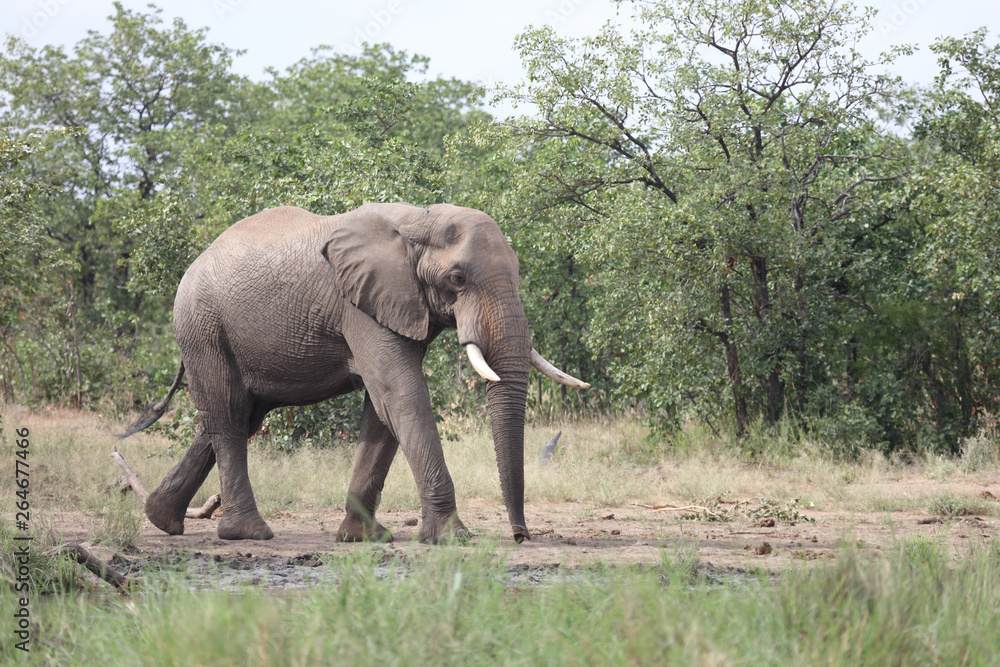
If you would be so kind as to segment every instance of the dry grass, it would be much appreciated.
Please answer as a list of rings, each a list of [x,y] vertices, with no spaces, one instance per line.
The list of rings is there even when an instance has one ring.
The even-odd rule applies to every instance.
[[[795,453],[749,460],[732,445],[695,430],[682,434],[681,446],[655,448],[647,439],[644,427],[626,418],[530,425],[526,432],[525,474],[527,502],[579,502],[597,507],[665,503],[707,504],[721,497],[730,500],[761,498],[799,501],[800,505],[835,511],[878,512],[926,508],[933,498],[953,491],[949,486],[974,482],[951,460],[933,456],[903,463],[872,452],[853,462],[831,461],[808,444],[782,448]],[[141,434],[123,441],[114,440],[121,427],[94,414],[63,410],[30,411],[16,406],[5,407],[4,424],[8,431],[25,426],[31,429],[32,492],[35,505],[76,506],[94,517],[92,529],[98,532],[109,521],[122,522],[122,506],[113,489],[121,473],[108,455],[116,445],[151,490],[179,459],[185,448],[160,436]],[[290,454],[274,454],[254,445],[250,455],[250,473],[258,503],[265,517],[284,511],[342,507],[350,474],[354,448],[302,449]],[[472,498],[502,504],[492,442],[485,428],[443,444],[460,502]],[[404,456],[399,455],[390,471],[381,505],[385,510],[419,507],[417,491]],[[563,433],[551,464],[543,465],[536,460],[545,442],[560,429]],[[219,489],[217,473],[213,472],[192,504],[200,504]],[[996,480],[996,462],[977,470],[975,479]]]

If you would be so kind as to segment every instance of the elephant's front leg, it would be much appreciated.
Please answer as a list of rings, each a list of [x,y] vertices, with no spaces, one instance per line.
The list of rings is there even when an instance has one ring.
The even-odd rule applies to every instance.
[[[345,518],[337,531],[336,540],[350,542],[369,540],[391,541],[392,537],[388,530],[375,520],[375,513],[388,471],[398,448],[398,441],[379,418],[368,394],[366,394],[358,444],[347,498]]]
[[[458,517],[454,485],[446,465],[427,386],[421,367],[423,351],[416,342],[404,338],[366,319],[357,328],[344,334],[354,354],[355,365],[365,384],[372,405],[380,420],[399,443],[414,476],[421,502],[422,518],[418,538],[424,542],[434,542],[454,536],[470,536],[469,531]]]

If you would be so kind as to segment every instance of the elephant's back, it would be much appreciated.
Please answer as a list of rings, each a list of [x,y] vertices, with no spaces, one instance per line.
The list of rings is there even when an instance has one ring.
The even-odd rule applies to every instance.
[[[266,209],[236,222],[221,234],[209,247],[206,253],[215,248],[215,253],[225,247],[248,248],[255,246],[267,246],[305,240],[312,234],[321,232],[329,227],[331,218],[315,214],[301,208],[292,206]]]
[[[252,231],[256,233],[266,233],[304,227],[317,224],[328,217],[315,214],[302,208],[294,206],[283,206],[263,210],[234,223],[223,235],[233,232],[242,231]]]
[[[236,304],[274,305],[292,294],[303,296],[303,290],[324,289],[331,283],[329,273],[331,269],[321,251],[333,228],[333,217],[315,215],[298,207],[281,207],[266,210],[241,220],[227,229],[191,264],[180,283],[175,301],[175,320],[193,311],[223,313]]]

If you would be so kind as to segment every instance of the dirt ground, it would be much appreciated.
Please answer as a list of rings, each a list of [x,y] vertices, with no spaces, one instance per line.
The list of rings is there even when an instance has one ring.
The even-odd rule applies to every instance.
[[[665,553],[671,557],[696,555],[700,565],[719,572],[779,571],[808,562],[833,559],[845,543],[854,544],[862,555],[876,559],[903,539],[921,536],[945,543],[950,552],[960,556],[977,543],[998,538],[996,514],[947,518],[914,511],[841,514],[803,509],[798,514],[811,520],[753,519],[722,504],[712,509],[719,516],[729,511],[734,518],[724,521],[705,521],[712,516],[702,512],[700,521],[690,518],[699,511],[659,511],[636,505],[597,508],[575,503],[528,503],[525,508],[532,539],[520,545],[512,543],[504,507],[468,500],[460,506],[460,514],[481,540],[496,544],[512,572],[565,570],[599,564],[614,566],[658,563]],[[337,511],[283,513],[268,519],[276,537],[267,542],[230,542],[216,538],[216,520],[187,520],[184,536],[167,536],[146,522],[135,548],[117,556],[107,547],[93,546],[94,555],[113,562],[119,570],[154,562],[183,562],[196,577],[211,569],[218,577],[219,564],[229,572],[224,581],[261,583],[270,588],[291,588],[311,585],[322,579],[320,563],[338,554],[374,549],[371,545],[335,544],[333,534],[343,516]],[[435,547],[415,543],[419,510],[380,512],[380,520],[394,533],[394,542],[381,548],[382,557],[402,552],[410,558]],[[920,492],[936,491],[987,498],[991,507],[1000,494],[1000,484],[952,482],[919,484]],[[86,541],[92,520],[76,510],[51,513],[52,526],[68,541]],[[886,482],[886,492],[907,495],[917,481]],[[752,510],[753,501],[740,507]]]

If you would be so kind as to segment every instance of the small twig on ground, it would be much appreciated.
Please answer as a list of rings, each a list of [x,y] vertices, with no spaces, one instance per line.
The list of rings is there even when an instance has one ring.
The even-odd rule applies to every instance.
[[[49,555],[71,555],[77,563],[82,565],[91,572],[115,587],[121,592],[126,594],[130,579],[115,572],[107,564],[93,556],[80,543],[72,543],[57,546],[44,552]]]
[[[667,505],[653,506],[641,504],[633,504],[656,512],[665,511],[663,512],[676,511],[688,511],[695,510],[704,512],[714,516],[720,517],[721,515],[714,511],[706,507],[694,505],[678,507],[677,506]]]
[[[131,468],[127,463],[124,458],[115,447],[112,452],[111,456],[115,461],[125,472],[130,486],[140,498],[144,506],[148,499],[149,494],[136,473]]]

